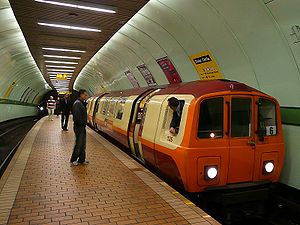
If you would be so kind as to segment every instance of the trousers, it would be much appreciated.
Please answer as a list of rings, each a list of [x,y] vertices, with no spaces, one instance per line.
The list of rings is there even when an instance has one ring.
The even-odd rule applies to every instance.
[[[78,126],[74,124],[74,131],[76,138],[75,145],[73,149],[73,153],[70,160],[71,163],[77,161],[78,159],[78,163],[82,163],[85,162],[86,156],[86,127],[84,126]]]
[[[66,114],[62,113],[61,116],[61,125],[62,129],[67,129],[68,127],[69,114]]]

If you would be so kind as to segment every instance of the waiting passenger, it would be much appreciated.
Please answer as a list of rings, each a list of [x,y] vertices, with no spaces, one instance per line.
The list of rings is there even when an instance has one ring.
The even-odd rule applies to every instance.
[[[71,105],[70,103],[69,96],[67,93],[62,100],[60,102],[60,110],[62,114],[61,115],[61,124],[62,130],[67,131],[68,131],[68,122],[71,109]]]
[[[50,96],[50,98],[51,99],[47,100],[47,102],[48,116],[49,120],[53,121],[53,117],[54,111],[56,107],[56,102],[53,97],[54,96]]]
[[[177,98],[173,97],[172,97],[168,99],[168,105],[173,111],[173,117],[170,124],[169,132],[172,134],[176,134],[178,133],[181,119],[182,111],[183,107],[183,103],[180,102]]]
[[[86,135],[87,115],[86,104],[85,102],[88,97],[86,90],[81,89],[79,92],[79,97],[74,103],[72,109],[74,125],[74,130],[76,138],[75,144],[72,155],[70,161],[72,165],[76,166],[80,163],[84,164],[88,164],[89,163],[86,159]]]

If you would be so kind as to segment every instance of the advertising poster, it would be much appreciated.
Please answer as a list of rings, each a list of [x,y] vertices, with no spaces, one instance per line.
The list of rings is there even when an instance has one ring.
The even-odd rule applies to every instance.
[[[170,84],[173,84],[182,82],[181,78],[174,66],[173,64],[168,57],[164,57],[156,60],[165,74]]]
[[[201,79],[205,80],[222,79],[222,75],[215,60],[213,58],[210,52],[209,51],[205,51],[194,55],[191,55],[190,58],[198,73]]]
[[[147,65],[143,64],[137,67],[137,68],[140,72],[146,81],[149,87],[150,86],[156,86],[157,84],[153,76],[149,70],[146,66]]]
[[[131,83],[134,88],[136,88],[140,87],[139,83],[132,72],[128,70],[128,71],[125,72],[125,76],[126,75],[128,79]]]

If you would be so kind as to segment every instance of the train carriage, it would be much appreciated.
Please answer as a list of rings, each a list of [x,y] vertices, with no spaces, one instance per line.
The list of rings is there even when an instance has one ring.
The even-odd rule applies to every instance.
[[[201,192],[212,187],[224,188],[233,184],[242,184],[246,186],[265,181],[273,182],[278,181],[283,161],[284,147],[279,106],[278,102],[272,97],[238,82],[221,80],[213,81],[198,81],[160,87],[138,89],[119,92],[114,92],[95,98],[90,101],[89,115],[94,117],[94,127],[106,133],[119,141],[131,150],[132,154],[140,161],[156,168],[166,177],[175,184],[180,186],[189,192]],[[180,126],[177,134],[173,135],[168,131],[173,112],[166,101],[171,97],[176,97],[183,105]]]

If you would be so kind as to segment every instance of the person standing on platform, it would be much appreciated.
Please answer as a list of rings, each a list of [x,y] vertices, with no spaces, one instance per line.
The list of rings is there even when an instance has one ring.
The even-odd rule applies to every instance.
[[[60,104],[60,110],[62,114],[61,115],[61,126],[62,130],[67,131],[68,131],[68,122],[71,109],[71,103],[70,105],[69,95],[67,94],[61,99]]]
[[[60,112],[60,99],[61,98],[57,97],[56,104],[56,108],[55,113],[57,117],[59,116]]]
[[[74,125],[74,130],[76,138],[74,149],[73,148],[73,153],[70,160],[71,165],[77,166],[80,163],[84,164],[88,164],[89,163],[86,159],[86,133],[87,117],[86,102],[85,102],[88,97],[87,91],[82,89],[80,90],[79,91],[79,97],[74,103],[72,109]]]
[[[54,111],[56,107],[56,102],[53,97],[54,96],[50,96],[50,98],[51,99],[47,100],[47,102],[48,116],[49,120],[53,121],[53,117]]]

